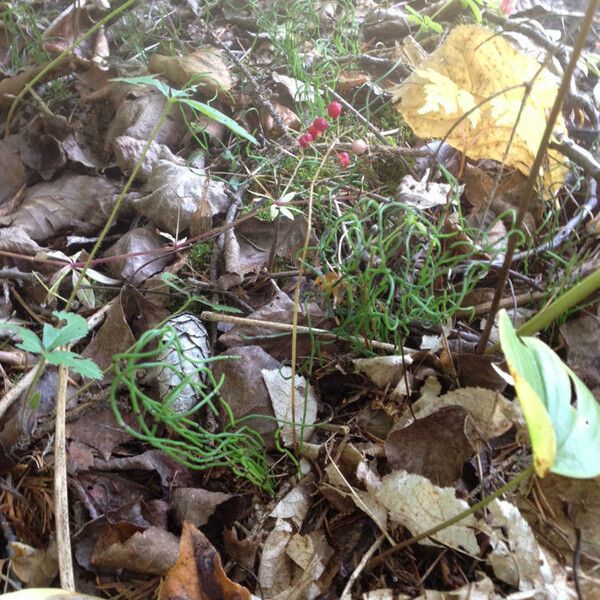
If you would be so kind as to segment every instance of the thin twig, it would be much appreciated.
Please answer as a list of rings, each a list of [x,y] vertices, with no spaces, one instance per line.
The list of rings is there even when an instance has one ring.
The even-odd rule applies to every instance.
[[[275,322],[235,316],[223,313],[218,313],[210,311],[203,311],[200,315],[200,319],[210,322],[221,322],[244,326],[265,328],[274,331],[279,331],[287,333],[292,333],[294,329],[294,325],[285,323]],[[371,348],[378,350],[389,352],[396,352],[400,349],[393,344],[376,340],[370,340],[366,341],[362,338],[350,336],[341,336],[327,330],[318,328],[296,325],[297,332],[301,334],[310,334],[321,339],[336,341],[347,343],[363,344],[368,343]],[[412,354],[418,351],[410,348],[403,348],[404,354]]]
[[[64,365],[60,365],[58,372],[58,381],[56,399],[56,406],[54,452],[54,468],[55,472],[54,481],[54,501],[56,533],[61,588],[71,591],[75,591],[75,585],[72,558],[69,518],[66,447],[65,432],[66,399],[68,379],[68,370]]]
[[[4,394],[0,400],[0,418],[2,418],[7,410],[28,388],[34,379],[36,374],[36,366],[34,365],[31,370],[18,381],[9,391]]]
[[[373,543],[367,551],[362,557],[359,563],[348,580],[341,596],[341,600],[351,600],[351,590],[354,583],[358,578],[373,555],[381,545],[385,537],[382,533]]]

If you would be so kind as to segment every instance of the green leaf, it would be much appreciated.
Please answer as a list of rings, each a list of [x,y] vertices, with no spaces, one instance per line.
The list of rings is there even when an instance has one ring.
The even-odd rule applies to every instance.
[[[86,320],[79,315],[63,311],[54,311],[53,315],[59,319],[67,322],[67,324],[59,329],[55,328],[48,324],[44,324],[42,341],[43,345],[46,350],[51,350],[78,340],[84,337],[88,332],[89,328]]]
[[[71,369],[82,376],[93,379],[100,379],[104,376],[102,370],[90,359],[83,358],[79,354],[69,351],[62,351],[56,350],[46,354],[46,359],[48,363],[56,365],[63,365]]]
[[[124,78],[125,77],[111,79],[111,81],[118,81],[133,85],[148,85],[154,87],[162,93],[166,97],[176,97],[184,95],[186,92],[172,88],[162,81],[158,79],[155,75],[148,75],[144,76]]]
[[[43,352],[44,348],[40,339],[35,333],[23,327],[19,327],[17,331],[22,341],[16,345],[16,347],[25,351],[38,354]]]
[[[507,360],[524,413],[531,439],[538,474],[543,475],[548,470],[561,475],[578,478],[590,478],[600,475],[600,405],[590,391],[574,372],[545,344],[536,338],[528,337],[518,338],[505,310],[499,313],[499,323],[501,346]],[[556,456],[548,466],[551,456],[551,434],[555,437]],[[548,423],[552,425],[553,432],[548,432]]]
[[[258,143],[255,138],[235,121],[220,111],[207,104],[188,98],[180,98],[180,102],[187,105],[208,117],[220,123],[231,130],[235,134],[249,141],[254,144]]]

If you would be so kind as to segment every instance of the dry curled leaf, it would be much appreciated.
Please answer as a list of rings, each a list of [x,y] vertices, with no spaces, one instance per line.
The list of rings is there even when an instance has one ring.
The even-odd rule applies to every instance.
[[[251,596],[248,590],[244,587],[231,581],[226,575],[222,567],[219,555],[207,538],[189,522],[184,522],[179,553],[177,561],[167,574],[160,595],[160,600],[250,600]]]
[[[475,25],[461,25],[452,30],[443,44],[409,76],[396,92],[397,109],[416,134],[422,138],[447,136],[447,142],[473,159],[492,159],[506,164],[528,174],[533,163],[546,125],[547,115],[554,102],[558,87],[552,75],[535,61],[515,49],[506,39],[485,28]],[[551,194],[560,188],[567,171],[562,155],[549,149],[543,173],[544,191]],[[525,106],[521,109],[527,83],[532,81],[533,85]],[[508,141],[518,116],[520,116],[512,144],[507,152]],[[554,132],[566,132],[563,120],[560,116]]]

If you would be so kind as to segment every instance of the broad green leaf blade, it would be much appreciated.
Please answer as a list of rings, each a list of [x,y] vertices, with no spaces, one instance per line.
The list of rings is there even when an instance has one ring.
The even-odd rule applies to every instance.
[[[46,350],[51,350],[78,340],[84,337],[87,333],[89,328],[86,320],[82,317],[73,313],[69,313],[65,311],[54,311],[53,315],[62,320],[68,323],[59,329],[57,329],[48,324],[44,325],[42,342]]]
[[[19,327],[17,330],[20,337],[22,341],[16,345],[16,347],[25,351],[38,354],[43,352],[44,348],[40,339],[35,333],[23,327]],[[7,325],[2,325],[5,327]]]
[[[514,380],[517,393],[527,425],[532,447],[534,452],[534,466],[537,476],[544,477],[551,470],[555,463],[557,454],[556,439],[552,421],[545,407],[543,402],[526,380],[521,377],[518,372],[509,367]]]
[[[258,143],[255,138],[235,121],[220,111],[207,104],[188,98],[181,98],[180,101],[208,117],[220,123],[231,130],[235,134],[249,141],[254,144]]]
[[[550,469],[553,473],[578,478],[590,478],[600,475],[600,405],[586,386],[577,376],[546,344],[534,338],[518,337],[505,311],[500,311],[499,320],[501,345],[514,378],[516,390],[524,412],[530,434],[537,467],[538,455],[543,465],[549,456],[548,449],[550,444],[546,420],[536,403],[542,404],[552,424],[556,441],[556,458]]]
[[[82,376],[93,379],[100,379],[104,376],[102,370],[90,359],[82,358],[80,355],[70,351],[62,351],[56,350],[46,354],[46,359],[48,363],[56,365],[63,365],[71,369]]]

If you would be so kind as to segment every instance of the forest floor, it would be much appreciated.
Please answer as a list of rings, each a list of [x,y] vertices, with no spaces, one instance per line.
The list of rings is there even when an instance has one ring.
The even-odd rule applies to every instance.
[[[600,486],[596,434],[566,441],[551,406],[549,428],[521,408],[528,396],[506,346],[514,327],[545,342],[560,358],[539,367],[538,384],[566,402],[563,423],[584,406],[567,364],[591,391],[587,425],[600,431],[600,338],[598,294],[589,286],[572,301],[565,294],[600,268],[597,144],[600,132],[600,21],[586,16],[584,2],[451,0],[392,3],[369,0],[189,0],[0,2],[0,296],[2,397],[0,401],[0,592],[56,587],[114,600],[319,599],[534,599],[600,598]],[[554,125],[551,112],[571,56],[581,53]],[[560,439],[543,478],[543,441],[556,438]],[[576,41],[590,27],[582,50]]]

